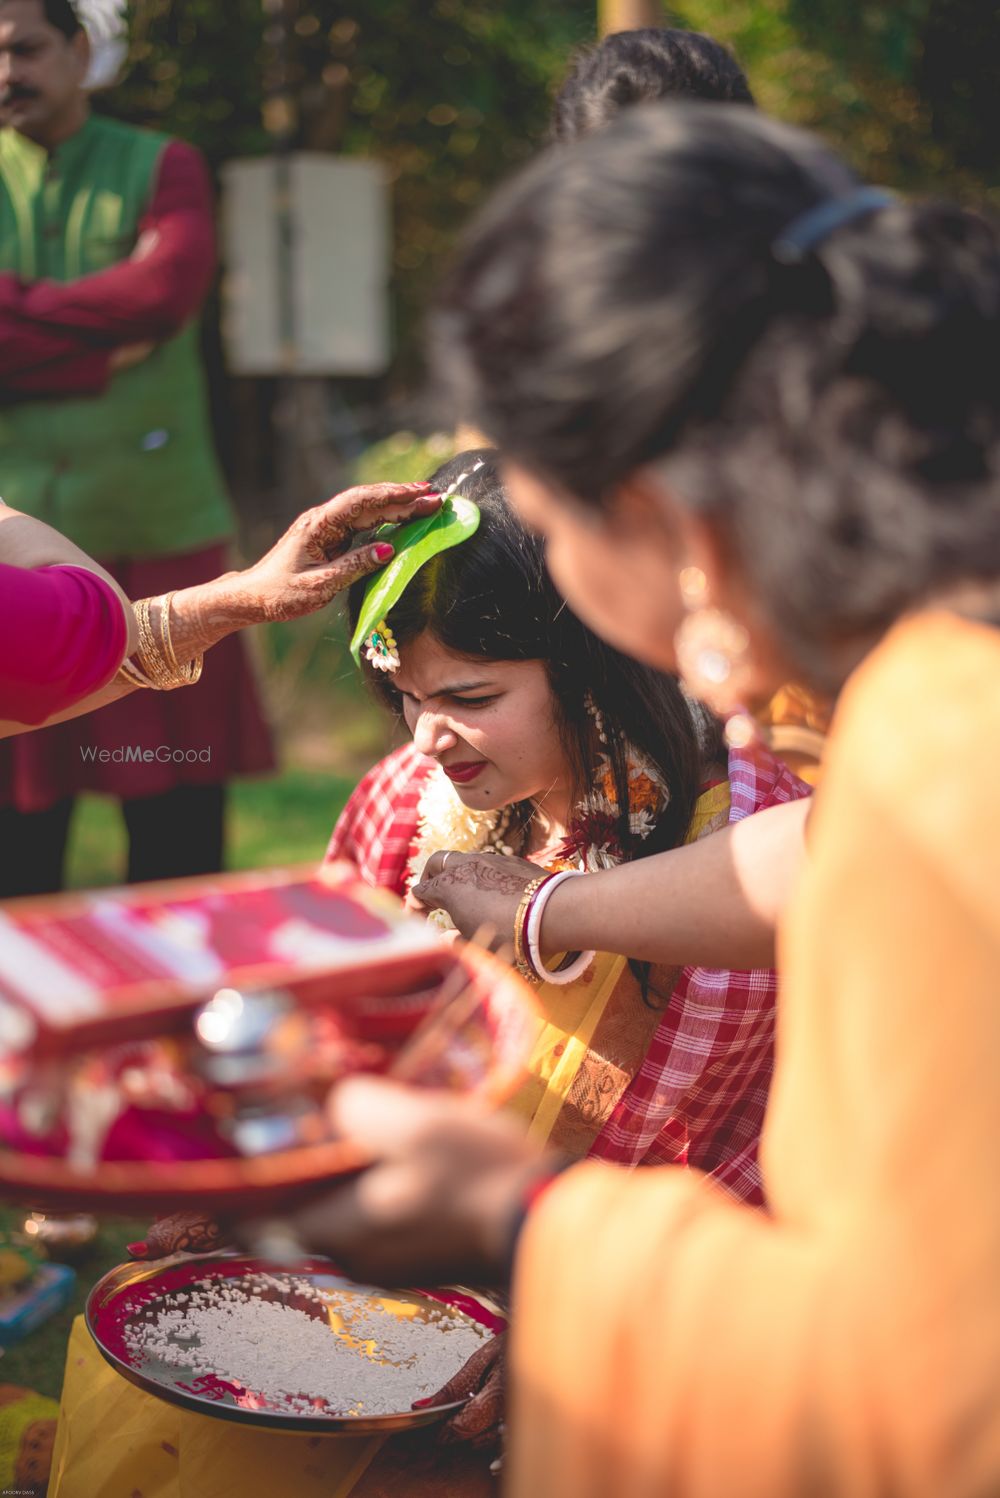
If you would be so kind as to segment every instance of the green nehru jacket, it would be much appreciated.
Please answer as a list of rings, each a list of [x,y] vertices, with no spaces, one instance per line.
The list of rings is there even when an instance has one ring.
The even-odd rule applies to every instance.
[[[0,408],[0,492],[8,504],[48,522],[94,556],[140,559],[196,550],[232,535],[233,517],[212,441],[196,323],[191,322],[141,362],[115,376],[102,394],[90,397],[16,400]],[[129,258],[155,191],[158,165],[169,139],[96,116],[52,155],[11,130],[0,131],[0,272],[14,273],[26,281],[70,282]]]

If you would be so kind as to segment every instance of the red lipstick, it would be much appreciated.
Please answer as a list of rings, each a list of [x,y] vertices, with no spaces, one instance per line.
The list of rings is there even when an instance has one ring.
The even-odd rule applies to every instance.
[[[442,766],[445,774],[456,784],[466,784],[476,780],[486,767],[486,761],[476,761]]]

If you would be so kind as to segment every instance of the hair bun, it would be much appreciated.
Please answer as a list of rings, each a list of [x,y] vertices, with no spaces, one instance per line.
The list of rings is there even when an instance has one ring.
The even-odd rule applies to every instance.
[[[993,228],[980,216],[944,202],[897,204],[834,237],[818,251],[834,290],[835,313],[830,335],[834,346],[843,350],[843,371],[890,388],[901,409],[920,427],[940,430],[966,422],[986,400],[995,403],[1000,387],[1000,243]],[[963,444],[973,435],[966,431]]]

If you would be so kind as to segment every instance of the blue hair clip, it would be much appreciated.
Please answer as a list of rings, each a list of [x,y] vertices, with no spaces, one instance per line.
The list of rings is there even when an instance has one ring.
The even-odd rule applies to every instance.
[[[896,199],[893,194],[881,188],[863,187],[845,196],[826,200],[794,219],[775,239],[772,246],[773,257],[781,264],[792,265],[798,264],[834,231],[894,203]]]

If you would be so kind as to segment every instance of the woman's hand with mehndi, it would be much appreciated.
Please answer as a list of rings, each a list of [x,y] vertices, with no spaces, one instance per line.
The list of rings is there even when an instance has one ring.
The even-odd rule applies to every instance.
[[[430,1399],[418,1401],[417,1408],[463,1401],[462,1407],[441,1429],[437,1439],[444,1445],[468,1445],[477,1450],[491,1450],[499,1446],[504,1424],[505,1404],[506,1346],[507,1333],[501,1333],[482,1346],[453,1378]]]
[[[452,851],[434,853],[428,861],[421,881],[411,893],[426,910],[445,910],[462,936],[472,940],[482,929],[490,930],[502,944],[512,941],[515,919],[525,888],[543,872],[538,865],[525,859],[488,854],[465,854]]]
[[[208,586],[218,592],[216,602],[242,614],[244,623],[286,621],[318,611],[353,583],[385,565],[394,554],[390,543],[376,542],[351,550],[354,535],[371,531],[386,522],[408,522],[437,512],[443,502],[427,483],[398,485],[382,484],[353,488],[301,515],[263,558],[246,570],[231,574]]]
[[[142,1241],[127,1245],[130,1258],[142,1260],[155,1260],[168,1257],[180,1252],[195,1254],[211,1254],[231,1246],[231,1241],[217,1223],[200,1211],[185,1210],[177,1212],[156,1220],[150,1227]]]

